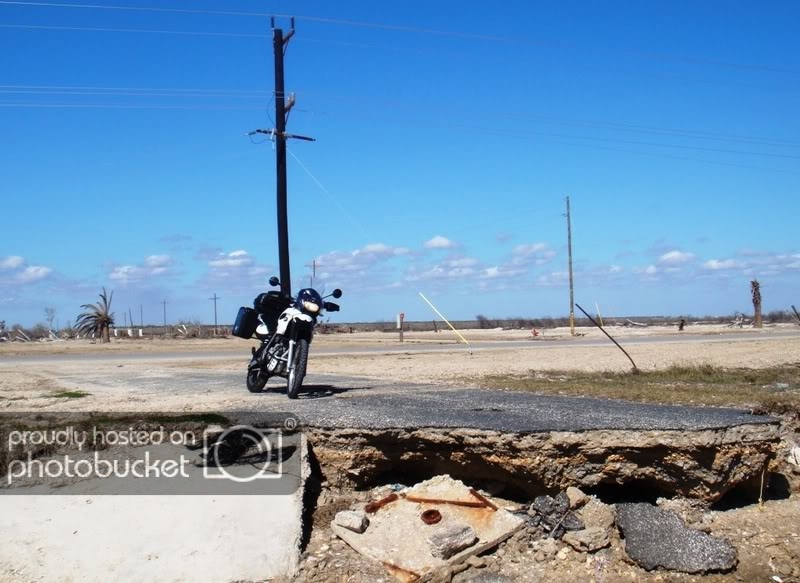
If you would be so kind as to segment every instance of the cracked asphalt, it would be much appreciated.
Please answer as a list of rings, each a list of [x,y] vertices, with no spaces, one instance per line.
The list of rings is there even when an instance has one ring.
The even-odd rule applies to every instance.
[[[307,376],[300,398],[290,401],[285,394],[285,380],[273,378],[263,393],[251,395],[245,387],[243,373],[184,369],[141,369],[127,366],[123,371],[98,370],[93,372],[59,371],[58,381],[94,394],[117,395],[122,399],[155,403],[167,396],[196,397],[199,411],[204,400],[225,403],[222,411],[285,412],[295,414],[304,426],[375,429],[402,428],[468,428],[525,433],[561,431],[576,432],[594,430],[690,430],[717,429],[747,424],[777,423],[776,419],[733,409],[647,404],[607,399],[537,395],[523,392],[438,386],[349,376],[312,374]]]

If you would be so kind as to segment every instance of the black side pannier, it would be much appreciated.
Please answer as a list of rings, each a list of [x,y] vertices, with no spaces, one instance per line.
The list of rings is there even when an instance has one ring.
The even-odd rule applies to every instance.
[[[283,311],[291,305],[291,300],[278,291],[270,291],[258,295],[254,301],[254,307],[258,314],[262,314],[269,330],[274,331],[277,327],[278,318]]]
[[[241,307],[238,312],[235,322],[232,329],[232,335],[245,339],[251,339],[259,323],[258,320],[256,311],[247,307]]]

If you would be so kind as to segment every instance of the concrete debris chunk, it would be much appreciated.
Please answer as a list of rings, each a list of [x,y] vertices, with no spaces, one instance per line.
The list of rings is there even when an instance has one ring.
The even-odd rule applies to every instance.
[[[615,521],[614,508],[595,499],[591,499],[580,511],[580,515],[584,523],[586,528],[597,527],[604,529],[609,529],[613,527]]]
[[[477,574],[467,573],[453,579],[453,583],[513,583],[513,579],[501,574],[490,572],[486,572],[484,571]]]
[[[797,467],[800,467],[800,446],[794,446],[789,450],[788,461],[789,463]]]
[[[336,514],[335,519],[335,524],[358,534],[364,533],[369,526],[370,520],[363,511],[341,511]]]
[[[590,498],[583,492],[579,488],[573,487],[568,487],[566,491],[566,495],[568,499],[569,503],[569,507],[574,510],[583,506],[589,502]]]
[[[562,540],[576,550],[582,552],[587,552],[591,553],[610,545],[610,539],[608,530],[597,527],[591,527],[585,529],[566,533],[563,537]]]
[[[687,573],[705,573],[715,571],[729,571],[737,564],[737,550],[727,541],[687,527],[675,512],[662,509],[646,503],[617,504],[617,523],[625,540],[625,551],[630,558],[642,567],[648,570],[659,568]]]
[[[461,523],[454,523],[438,529],[428,537],[427,541],[430,547],[431,553],[435,557],[443,559],[448,559],[457,553],[473,545],[477,542],[478,538],[474,529],[468,525]]]

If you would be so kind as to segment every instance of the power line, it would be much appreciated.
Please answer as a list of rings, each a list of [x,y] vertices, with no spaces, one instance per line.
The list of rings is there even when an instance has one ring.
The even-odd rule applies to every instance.
[[[51,95],[153,97],[219,97],[241,99],[254,99],[265,98],[272,93],[265,90],[245,89],[199,89],[108,87],[86,86],[45,86],[23,85],[0,85],[0,94]],[[513,119],[535,119],[558,124],[593,128],[598,129],[717,141],[781,147],[800,147],[800,142],[759,136],[750,136],[738,134],[728,134],[683,128],[671,128],[598,120],[555,117],[542,114],[522,112],[499,112],[497,116]],[[382,98],[366,97],[362,101],[373,102],[393,103],[399,106],[410,104],[414,100],[389,100]],[[339,96],[349,101],[356,100],[360,96]],[[300,91],[295,93],[299,94],[330,95],[311,92]],[[78,106],[87,104],[54,104],[55,107],[71,105]],[[582,136],[567,136],[578,139],[589,139]],[[43,106],[42,102],[35,102],[32,106]],[[29,102],[16,102],[20,107]],[[174,107],[166,104],[157,108]],[[429,104],[427,109],[433,111],[434,107]],[[96,104],[99,108],[105,104]]]
[[[727,154],[769,157],[785,159],[800,159],[797,155],[703,147],[683,144],[669,144],[587,136],[578,136],[531,131],[514,131],[501,128],[481,127],[466,124],[437,122],[436,125],[453,129],[495,135],[509,136],[526,139],[533,136],[555,138],[557,143],[563,143],[569,145],[648,155],[652,155],[710,163],[746,168],[739,164],[692,158],[656,153],[639,152],[586,144],[565,142],[562,140],[584,140],[677,149],[712,152]],[[175,105],[89,104],[62,103],[0,102],[0,107],[88,109],[194,110],[253,110],[255,107],[200,105],[193,106]],[[412,125],[429,129],[431,124],[418,121]],[[291,151],[290,153],[310,176],[321,186]],[[781,171],[750,166],[749,168],[766,171]],[[406,126],[410,125],[407,120],[402,123]]]
[[[262,105],[243,106],[195,105],[197,106],[159,104],[155,105],[139,104],[108,104],[74,103],[46,103],[24,102],[0,102],[0,107],[17,108],[50,108],[95,109],[140,109],[171,110],[228,110],[251,111],[255,109],[260,109]]]
[[[94,27],[60,26],[35,25],[0,24],[0,28],[44,30],[76,31],[87,32],[141,33],[170,35],[189,36],[226,37],[255,38],[269,38],[269,36],[264,34],[244,33],[207,32],[199,31],[182,31],[166,30],[114,28]]]
[[[526,38],[501,36],[459,31],[452,31],[410,26],[306,15],[302,16],[259,12],[189,9],[151,7],[65,3],[39,2],[15,0],[0,0],[0,5],[13,5],[31,7],[108,10],[113,11],[128,11],[158,13],[195,14],[218,16],[230,16],[292,18],[303,21],[420,34],[522,45],[543,47],[576,48],[574,44],[561,42],[541,41]],[[610,49],[616,52],[650,60],[669,61],[729,68],[750,70],[797,75],[800,71],[767,65],[731,62],[699,57],[627,50],[628,49]],[[167,34],[202,34],[214,36],[251,36],[261,37],[265,35],[253,35],[230,33],[186,33],[138,30],[137,32],[155,32]],[[129,30],[116,30],[120,32],[134,32]]]

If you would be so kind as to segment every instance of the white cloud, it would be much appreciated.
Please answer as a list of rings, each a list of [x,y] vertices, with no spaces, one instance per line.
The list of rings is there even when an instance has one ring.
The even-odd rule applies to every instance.
[[[569,275],[568,271],[556,271],[538,277],[536,281],[537,285],[541,287],[556,287],[568,284],[569,280]]]
[[[144,263],[146,267],[156,268],[160,268],[167,267],[172,264],[172,258],[168,255],[152,255],[145,258]]]
[[[24,258],[19,256],[9,256],[0,260],[0,269],[7,270],[14,269],[18,268],[24,264]]]
[[[669,264],[673,265],[686,263],[694,259],[694,254],[687,252],[683,252],[679,250],[672,250],[662,254],[657,261],[663,264]]]
[[[703,267],[709,270],[715,271],[722,270],[735,269],[743,266],[737,261],[733,259],[729,259],[723,260],[712,259],[707,261],[703,265]]]
[[[658,273],[658,269],[653,265],[650,265],[644,269],[644,273],[648,275],[653,275],[657,273]]]
[[[145,258],[141,265],[118,265],[113,267],[107,276],[111,281],[118,282],[123,285],[131,283],[137,283],[153,277],[166,275],[170,273],[170,267],[174,264],[174,260],[168,255],[150,255]]]
[[[479,261],[477,259],[469,257],[461,257],[452,259],[446,261],[445,264],[453,268],[457,268],[472,267],[478,265]]]
[[[392,247],[382,243],[372,243],[352,252],[352,256],[362,255],[387,257],[405,255],[411,252],[409,249],[402,247]]]
[[[15,280],[20,283],[29,283],[41,280],[49,276],[53,271],[51,268],[43,266],[34,265],[27,267],[23,270],[15,275]]]
[[[238,250],[227,254],[223,253],[218,254],[217,257],[209,261],[208,265],[212,268],[233,268],[251,265],[255,263],[253,257],[249,255],[247,251],[243,250]]]
[[[53,269],[49,267],[38,265],[27,265],[23,257],[14,255],[5,257],[0,260],[0,270],[9,272],[5,278],[0,283],[5,284],[25,284],[37,282],[48,277],[53,273]]]
[[[543,265],[549,262],[556,256],[556,252],[546,243],[540,242],[538,243],[517,245],[512,252],[512,259],[511,263],[515,265],[520,265],[533,264],[538,266]]]
[[[457,243],[443,236],[437,235],[432,238],[424,243],[424,248],[429,249],[450,249],[458,247]]]

